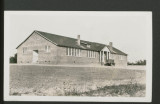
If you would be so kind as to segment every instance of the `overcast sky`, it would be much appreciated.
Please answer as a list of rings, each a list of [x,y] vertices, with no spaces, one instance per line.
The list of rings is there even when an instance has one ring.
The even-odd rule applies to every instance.
[[[146,39],[149,19],[147,18],[152,14],[149,12],[95,12],[48,12],[44,11],[38,12],[28,12],[22,11],[24,12],[5,12],[5,19],[8,23],[6,27],[10,36],[10,55],[13,55],[16,51],[16,47],[23,41],[35,30],[37,30],[51,33],[69,37],[76,38],[78,34],[82,40],[97,42],[105,44],[109,44],[109,42],[113,42],[113,46],[128,54],[128,60],[131,62],[142,59],[146,59]]]

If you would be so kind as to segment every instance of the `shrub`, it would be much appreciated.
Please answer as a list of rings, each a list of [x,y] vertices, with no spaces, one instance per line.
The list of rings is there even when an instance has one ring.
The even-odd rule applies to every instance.
[[[17,63],[17,52],[14,56],[15,57],[11,56],[13,57],[10,57],[10,63]]]

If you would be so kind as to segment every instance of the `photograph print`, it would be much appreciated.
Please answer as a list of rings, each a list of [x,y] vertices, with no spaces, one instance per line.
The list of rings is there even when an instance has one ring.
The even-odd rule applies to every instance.
[[[4,99],[7,101],[88,101],[111,102],[117,102],[121,101],[126,102],[130,101],[135,102],[151,102],[152,84],[152,12],[122,12],[80,11],[5,11],[4,14],[4,70]]]

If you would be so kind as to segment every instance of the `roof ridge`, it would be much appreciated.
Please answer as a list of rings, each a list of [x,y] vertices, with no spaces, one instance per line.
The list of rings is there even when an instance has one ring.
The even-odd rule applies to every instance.
[[[68,38],[78,40],[75,38],[69,37],[61,35],[51,33],[42,31],[35,30],[33,31],[39,32],[48,33],[46,34],[56,35],[56,36]],[[98,42],[89,41],[85,40],[80,40],[83,41],[93,43],[104,45],[106,45]]]
[[[38,32],[48,33],[46,34],[56,35],[56,36],[68,38],[72,39],[76,39],[77,38],[73,38],[61,35],[51,33],[42,31],[34,30]]]
[[[89,48],[86,46],[81,45],[83,46],[81,46],[76,44],[76,40],[78,39],[74,38],[73,38],[61,35],[54,34],[46,32],[35,30],[19,45],[16,49],[28,39],[34,32],[38,34],[44,38],[45,38],[49,41],[50,41],[56,45],[61,46],[68,47],[72,46],[70,47],[85,49],[97,51],[98,51],[102,50],[106,45],[110,50],[109,45],[96,42],[88,41],[84,40],[80,40],[87,43],[88,45],[90,42],[91,47]],[[113,48],[112,53],[113,51],[117,53],[116,54],[124,55],[128,55],[127,54],[120,50],[114,47]]]

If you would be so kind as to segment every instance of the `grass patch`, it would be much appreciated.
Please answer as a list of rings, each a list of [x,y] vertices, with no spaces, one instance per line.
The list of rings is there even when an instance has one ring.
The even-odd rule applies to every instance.
[[[11,95],[16,96],[21,96],[21,94],[19,92],[15,92]]]
[[[80,93],[74,90],[74,91],[66,93],[66,96],[128,96],[133,97],[137,96],[141,97],[146,95],[145,94],[143,91],[145,90],[145,85],[137,84],[128,84],[126,85],[118,85],[106,86],[102,88],[98,88],[97,90],[91,90],[86,92]],[[137,94],[138,92],[142,93],[138,95]]]

